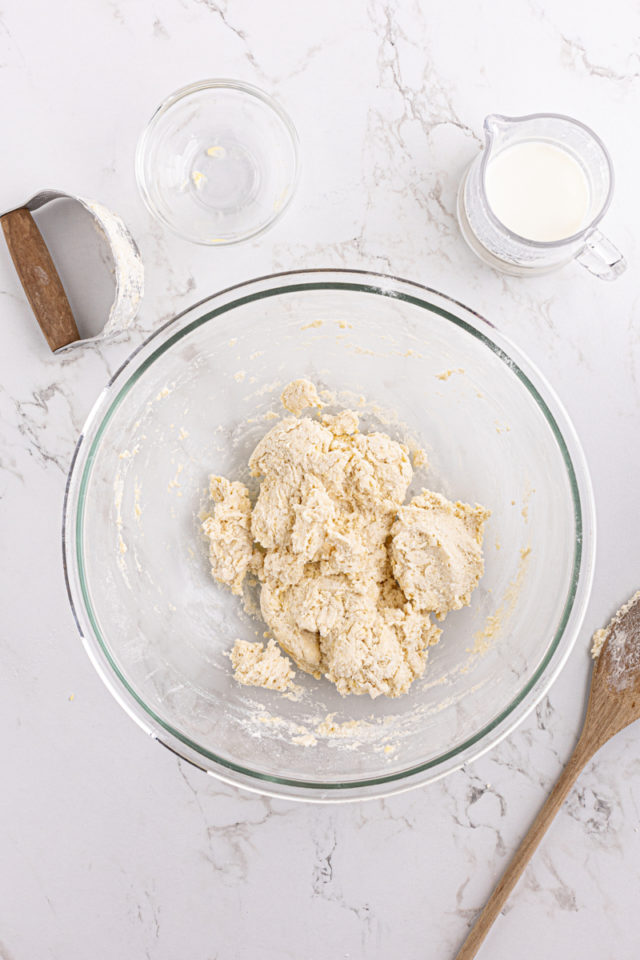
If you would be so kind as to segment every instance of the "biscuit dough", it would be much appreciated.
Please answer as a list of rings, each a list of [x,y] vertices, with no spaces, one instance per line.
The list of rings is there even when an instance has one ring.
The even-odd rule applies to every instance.
[[[253,541],[251,533],[251,504],[246,486],[239,482],[230,483],[226,478],[211,476],[210,481],[210,495],[216,505],[213,515],[206,518],[203,523],[203,530],[209,541],[209,556],[213,578],[230,587],[234,594],[242,595],[242,584],[251,560],[253,549]]]
[[[245,685],[262,687],[282,692],[287,691],[296,674],[288,659],[282,655],[281,650],[273,639],[269,640],[266,646],[260,642],[250,642],[237,639],[230,655],[236,680]]]
[[[203,521],[203,530],[208,539],[212,576],[240,594],[247,573],[255,574],[261,583],[260,610],[278,644],[302,670],[333,681],[340,693],[399,696],[424,672],[429,646],[437,642],[442,631],[431,621],[431,612],[442,620],[448,611],[467,605],[483,571],[482,546],[483,524],[490,513],[483,507],[451,502],[427,489],[403,507],[413,473],[407,448],[383,433],[360,434],[358,414],[347,409],[334,416],[284,418],[260,440],[248,463],[253,476],[260,478],[260,491],[252,510],[246,485],[215,476],[209,481],[214,513]],[[314,384],[298,380],[286,387],[282,399],[288,409],[299,412],[320,403]]]
[[[467,605],[483,571],[482,548],[483,526],[490,512],[478,505],[474,508],[459,502],[453,503],[437,493],[424,490],[409,503],[398,510],[398,518],[393,526],[390,553],[393,572],[404,595],[419,609],[433,611],[438,619],[443,619],[447,612]]]
[[[297,417],[306,409],[313,406],[320,408],[324,405],[317,393],[317,389],[313,383],[305,379],[298,379],[289,383],[284,389],[281,395],[281,401],[283,406]]]

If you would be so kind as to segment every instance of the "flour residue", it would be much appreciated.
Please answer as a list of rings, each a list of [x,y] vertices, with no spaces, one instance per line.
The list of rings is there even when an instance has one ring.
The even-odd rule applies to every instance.
[[[398,748],[398,743],[390,739],[391,728],[399,718],[393,714],[382,718],[373,717],[340,721],[336,720],[336,712],[331,712],[322,717],[311,718],[306,725],[291,721],[281,716],[262,713],[256,717],[258,727],[251,730],[254,736],[260,736],[259,727],[266,728],[277,733],[290,742],[303,747],[315,746],[320,742],[330,743],[335,749],[353,751],[365,744],[373,745],[373,749],[389,758]]]
[[[640,591],[637,591],[626,604],[621,607],[606,627],[596,632],[593,637],[592,656],[599,659],[599,667],[605,670],[610,683],[617,691],[621,691],[637,680],[637,676],[640,671]]]
[[[115,518],[117,553],[117,562],[125,582],[130,589],[130,584],[127,576],[126,563],[124,558],[128,548],[122,534],[123,528],[122,506],[124,491],[124,482],[118,469],[113,485]]]
[[[529,517],[529,507],[532,496],[535,494],[535,489],[528,487],[525,491],[522,500],[521,515],[525,523],[528,523]]]
[[[526,574],[532,549],[528,547],[520,550],[520,559],[516,575],[506,589],[502,598],[494,612],[487,616],[484,627],[474,634],[474,644],[472,648],[467,648],[467,652],[481,655],[487,652],[496,638],[500,636],[516,607]]]
[[[393,718],[389,716],[375,721],[363,719],[354,719],[340,722],[336,720],[336,712],[331,712],[315,727],[315,733],[319,736],[327,738],[338,738],[343,739],[356,737],[360,740],[370,738],[378,735],[381,727],[388,727]]]

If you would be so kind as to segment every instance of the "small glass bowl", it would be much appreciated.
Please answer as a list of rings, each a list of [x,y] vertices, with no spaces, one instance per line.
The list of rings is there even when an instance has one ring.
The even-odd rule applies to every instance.
[[[135,165],[137,183],[147,208],[160,222],[185,239],[205,245],[231,244],[252,237],[264,231],[281,216],[293,196],[298,177],[298,140],[296,130],[287,114],[271,97],[252,85],[227,79],[201,81],[185,87],[172,94],[159,106],[141,136],[137,147]]]

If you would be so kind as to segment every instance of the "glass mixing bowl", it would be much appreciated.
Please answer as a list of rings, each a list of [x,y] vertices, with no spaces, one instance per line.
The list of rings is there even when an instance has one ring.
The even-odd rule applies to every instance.
[[[231,80],[204,80],[176,91],[159,106],[142,134],[137,147],[135,165],[137,184],[147,208],[163,224],[185,239],[205,245],[221,245],[241,241],[263,232],[283,213],[294,193],[298,174],[298,139],[293,123],[277,102],[253,85]]]
[[[484,753],[514,728],[538,703],[565,662],[581,625],[591,585],[595,545],[594,505],[587,468],[572,425],[553,391],[525,358],[476,313],[431,289],[394,278],[358,271],[320,270],[282,274],[251,281],[208,298],[166,324],[132,355],[101,394],[82,432],[69,475],[64,518],[64,556],[69,595],[84,645],[107,687],[145,731],[194,765],[232,783],[269,794],[326,801],[385,795],[438,778]],[[235,682],[228,654],[236,638],[262,639],[264,624],[240,600],[212,580],[199,523],[210,472],[248,481],[247,458],[258,440],[273,424],[283,385],[300,376],[338,393],[341,404],[361,404],[363,429],[381,428],[428,451],[429,471],[416,473],[411,493],[426,485],[455,499],[485,504],[493,511],[485,535],[485,573],[469,607],[448,615],[440,643],[432,649],[425,673],[402,698],[340,697],[331,683],[296,673],[302,690],[298,700]]]

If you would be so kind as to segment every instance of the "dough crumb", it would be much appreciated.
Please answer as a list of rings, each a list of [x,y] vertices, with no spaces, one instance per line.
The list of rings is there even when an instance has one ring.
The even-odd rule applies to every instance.
[[[286,692],[295,677],[295,673],[288,659],[282,655],[281,650],[273,639],[269,640],[266,646],[260,642],[250,642],[237,639],[230,654],[236,680],[243,685],[260,687],[281,692]]]
[[[426,469],[428,466],[428,458],[426,453],[423,449],[419,448],[414,450],[412,456],[414,469]]]
[[[119,455],[119,459],[130,459],[136,456],[139,451],[139,445],[136,445],[132,450],[126,449],[122,451]]]
[[[591,654],[593,660],[598,658],[601,652],[607,637],[609,630],[608,628],[601,628],[594,632],[592,639]]]
[[[335,720],[335,713],[330,713],[316,726],[315,731],[318,735],[328,738],[347,738],[357,733],[364,722],[356,719],[352,720],[340,722]],[[367,726],[366,720],[363,725]]]
[[[313,746],[317,745],[317,739],[311,733],[307,733],[294,736],[291,738],[293,743],[306,747]]]
[[[313,383],[305,379],[298,379],[288,384],[281,393],[281,402],[286,409],[297,417],[306,409],[310,407],[315,407],[320,408],[324,405],[317,393],[317,389]]]

